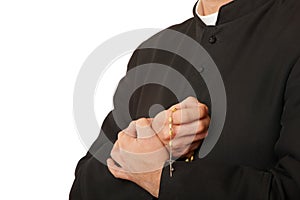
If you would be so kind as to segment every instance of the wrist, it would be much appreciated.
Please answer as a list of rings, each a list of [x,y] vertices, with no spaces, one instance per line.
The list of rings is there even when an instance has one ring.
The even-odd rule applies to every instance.
[[[141,186],[146,190],[153,196],[157,198],[158,198],[160,189],[160,185],[162,173],[162,169],[160,169],[153,172],[147,173],[149,174],[145,175],[149,177],[145,177],[144,180],[141,180],[142,182]]]

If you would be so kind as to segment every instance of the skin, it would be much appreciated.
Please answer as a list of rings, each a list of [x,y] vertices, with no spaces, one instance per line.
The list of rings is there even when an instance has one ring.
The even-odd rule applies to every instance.
[[[144,130],[142,129],[137,129],[133,131],[128,134],[128,130],[126,131],[121,131],[111,153],[112,159],[107,159],[107,164],[110,171],[114,176],[116,178],[124,179],[129,180],[137,184],[146,190],[151,194],[156,197],[158,197],[159,188],[160,184],[160,178],[165,160],[169,159],[167,150],[156,134],[149,138],[139,139],[135,136],[142,134],[139,132]],[[148,127],[144,129],[151,129],[151,119],[141,118],[134,122],[137,126]],[[137,155],[140,153],[147,154],[147,158],[138,157],[135,159],[130,159],[131,156],[124,155],[123,151],[131,152],[131,155]],[[153,161],[155,155],[151,155],[152,152],[157,152],[158,150],[160,159],[156,159],[155,163]],[[152,165],[152,164],[157,164],[147,169],[147,170],[142,167]],[[116,161],[118,164],[117,166]]]
[[[169,129],[169,117],[172,113],[173,125],[172,150],[174,158],[183,157],[192,153],[201,143],[208,133],[207,131],[209,126],[210,119],[207,106],[201,103],[194,97],[188,97],[185,100],[178,104],[173,105],[172,107],[157,114],[153,119],[149,118],[141,118],[135,121],[132,121],[129,126],[118,134],[118,139],[115,143],[111,153],[112,159],[107,160],[108,170],[117,178],[129,180],[137,184],[146,190],[157,198],[159,193],[160,179],[163,167],[165,163],[169,158],[169,152],[168,144],[170,140]],[[170,111],[174,106],[177,110],[174,112]]]
[[[196,149],[199,147],[202,141],[208,134],[207,130],[209,125],[210,119],[208,115],[208,110],[207,106],[198,102],[196,98],[192,97],[189,97],[179,104],[172,106],[178,110],[172,114],[173,122],[173,137],[170,137],[173,139],[172,152],[173,157],[177,158],[182,157],[186,157]],[[152,122],[152,126],[157,135],[163,144],[169,149],[168,145],[170,140],[168,116],[172,115],[171,114],[171,110],[169,109],[156,115]]]
[[[212,14],[218,12],[220,8],[224,5],[229,3],[233,1],[234,0],[201,0],[200,5],[197,10],[198,13],[203,16]]]
[[[108,168],[112,175],[116,178],[132,181],[147,191],[155,197],[159,196],[161,177],[163,166],[168,157],[168,143],[170,139],[168,132],[168,125],[167,120],[170,115],[171,109],[168,109],[155,116],[154,119],[150,119],[142,118],[132,122],[126,130],[120,132],[117,140],[112,150],[111,155],[113,159],[108,159],[107,162]],[[172,150],[175,157],[183,157],[192,153],[201,143],[207,135],[210,119],[208,115],[208,110],[206,106],[193,97],[189,97],[179,104],[174,105],[178,110],[173,113],[174,134],[172,139],[174,141]],[[224,5],[232,1],[233,0],[201,0],[201,6],[199,6],[197,12],[203,16],[215,13]],[[157,134],[150,135],[150,137],[141,138],[137,136],[143,136],[143,133],[152,133],[152,131]],[[138,156],[133,159],[129,159],[128,154],[123,152],[130,152],[130,155],[138,155]],[[138,154],[142,152],[148,156],[146,159]],[[155,158],[157,162],[146,162]],[[157,155],[151,152],[160,152],[157,159]],[[147,166],[147,170],[143,170],[143,166]]]

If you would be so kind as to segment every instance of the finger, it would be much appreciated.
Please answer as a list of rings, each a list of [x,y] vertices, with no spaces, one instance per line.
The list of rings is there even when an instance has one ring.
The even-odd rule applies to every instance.
[[[127,143],[129,144],[135,141],[136,141],[136,137],[133,137],[123,131],[120,131],[118,134],[118,141],[120,146],[122,146],[122,145]]]
[[[146,141],[146,146],[144,141],[144,144],[142,140],[143,139],[135,138],[134,138],[126,134],[122,131],[118,134],[118,137],[119,149],[133,153],[143,153],[149,151],[157,146],[152,145],[152,143]],[[125,157],[124,160],[125,161],[126,161]],[[158,140],[160,141],[159,138]]]
[[[186,146],[191,145],[193,143],[198,142],[202,140],[207,137],[208,133],[209,132],[203,132],[205,133],[201,133],[194,135],[184,136],[186,137],[175,138],[173,141],[173,148],[176,149],[181,149]]]
[[[189,145],[183,147],[179,149],[173,149],[173,156],[177,158],[182,157],[193,155],[195,150],[199,148],[202,143],[202,141],[197,141],[199,142],[195,142]]]
[[[195,136],[198,132],[202,131],[198,129],[200,129],[200,120],[198,120],[191,123],[184,124],[178,125],[172,125],[172,128],[173,132],[171,136],[169,133],[169,126],[164,126],[163,130],[158,133],[157,132],[158,137],[162,140],[164,144],[167,144],[170,139],[179,138],[179,137],[188,136]]]
[[[165,110],[157,114],[154,118],[151,125],[153,129],[156,133],[159,133],[166,130],[163,130],[168,127],[170,122],[169,121],[169,117],[172,117],[173,121],[172,124],[178,124],[181,118],[182,118],[180,115],[188,113],[186,111],[183,113],[182,114],[182,110],[179,110],[171,111],[171,109],[167,110]],[[183,110],[185,110],[184,108]]]
[[[168,109],[160,112],[154,117],[153,121],[152,126],[155,132],[159,132],[164,128],[162,127],[168,123],[168,119],[171,113],[172,113],[171,109],[176,108],[177,111],[183,109],[198,107],[202,107],[204,111],[204,113],[202,114],[208,113],[208,107],[204,104],[200,103],[195,97],[189,96],[191,97],[188,97],[181,102],[177,104],[175,104]]]
[[[128,180],[129,180],[129,176],[128,173],[121,168],[116,165],[114,161],[110,158],[108,159],[107,160],[107,165],[109,170],[115,178],[123,179]]]
[[[142,139],[150,138],[156,135],[155,131],[152,129],[151,124],[152,120],[151,119],[141,118],[136,121],[136,126],[137,138]]]
[[[164,145],[153,130],[152,129],[150,125],[146,125],[149,126],[144,129],[149,133],[143,133],[143,127],[142,129],[136,132],[143,138],[134,138],[124,133],[123,131],[119,132],[118,137],[119,148],[125,151],[133,153],[145,153],[149,152],[156,151],[159,149],[163,149]],[[149,136],[150,134],[154,136],[148,138],[144,136],[146,135]],[[136,126],[139,127],[140,125]],[[126,161],[126,159],[123,160]],[[151,129],[149,130],[146,129]]]
[[[155,116],[151,124],[152,129],[157,133],[161,132],[164,128],[164,127],[168,122],[168,117],[170,116],[170,112],[172,111],[168,110],[165,110],[163,111],[162,111]]]
[[[208,130],[209,126],[209,118],[204,118],[206,119],[197,120],[190,123],[183,124],[177,125],[175,124],[171,127],[173,128],[173,132],[176,134],[176,138],[181,137],[192,135],[196,135],[196,134],[204,132]]]
[[[206,135],[207,131],[209,127],[210,118],[208,116],[207,118],[195,121],[191,123],[184,124],[178,125],[174,125],[172,126],[173,132],[171,139],[179,139],[179,141],[181,137],[189,137],[194,138],[194,136],[196,140],[202,139],[207,136]],[[163,130],[157,134],[161,141],[165,144],[167,144],[170,139],[169,131],[169,127],[167,126],[165,126]]]
[[[129,136],[135,138],[137,137],[136,126],[136,121],[131,121],[128,127],[122,131],[125,133]]]
[[[152,124],[153,129],[157,132],[161,132],[164,127],[165,126],[169,124],[169,117],[172,116],[173,122],[173,124],[180,124],[189,123],[199,119],[202,119],[208,116],[208,108],[203,104],[198,104],[197,106],[190,108],[192,107],[177,110],[172,112],[171,110],[166,110],[161,112],[154,117]]]
[[[158,137],[159,137],[160,141],[165,145],[168,144],[168,143],[170,140],[175,138],[177,133],[175,133],[177,132],[173,130],[171,135],[170,133],[170,129],[169,126],[163,126],[163,128],[158,132],[156,132]]]
[[[174,107],[178,109],[183,109],[193,107],[197,107],[200,103],[197,99],[197,98],[190,96],[188,97],[181,102],[172,106],[171,108]]]
[[[200,119],[204,118],[208,116],[207,110],[204,105],[205,104],[199,104],[198,106],[191,108],[187,108],[175,111],[172,116],[173,120],[173,124],[181,124],[190,123],[199,119]]]
[[[126,166],[126,162],[125,161],[121,155],[119,144],[119,143],[120,142],[116,141],[110,155],[111,155],[111,156],[114,160],[115,161],[122,167],[125,167]]]

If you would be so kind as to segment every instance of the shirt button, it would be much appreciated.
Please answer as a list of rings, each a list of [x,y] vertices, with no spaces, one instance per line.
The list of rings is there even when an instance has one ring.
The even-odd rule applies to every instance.
[[[217,39],[215,35],[212,35],[209,39],[209,43],[213,44],[216,43]]]

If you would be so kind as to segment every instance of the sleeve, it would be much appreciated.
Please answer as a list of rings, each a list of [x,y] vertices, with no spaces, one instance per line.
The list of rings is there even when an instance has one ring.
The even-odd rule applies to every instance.
[[[300,91],[300,58],[298,60],[291,70],[285,86],[284,103],[284,107],[281,119],[281,123],[282,127],[279,138],[274,148],[275,153],[278,157],[278,162],[273,168],[264,171],[244,166],[231,166],[211,161],[207,159],[198,159],[191,163],[187,163],[179,161],[175,162],[176,175],[170,178],[168,174],[168,169],[165,167],[162,174],[159,199],[196,199],[208,199],[212,200],[216,199],[261,200],[300,200]]]
[[[103,137],[104,132],[106,136],[113,144],[117,138],[117,135],[120,130],[116,124],[112,114],[113,110],[108,113],[102,124],[100,132],[98,137],[90,148],[86,155],[80,159],[76,167],[75,174],[75,179],[72,186],[69,196],[70,200],[114,199],[153,199],[151,195],[140,187],[134,183],[125,180],[117,179],[109,172],[107,166],[103,164],[94,156],[95,154],[90,152],[96,152],[108,143],[106,141]],[[132,67],[137,66],[137,54],[135,50],[128,64],[127,68],[127,72]],[[110,151],[107,151],[108,155],[109,156]],[[119,87],[121,80],[118,86]]]

